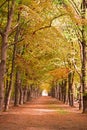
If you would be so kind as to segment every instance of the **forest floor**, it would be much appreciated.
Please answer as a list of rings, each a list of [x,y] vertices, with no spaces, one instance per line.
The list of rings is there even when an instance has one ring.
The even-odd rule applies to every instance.
[[[80,112],[77,107],[74,107],[72,108],[67,105],[63,104],[56,99],[55,98],[47,97],[40,97],[36,99],[34,99],[26,104],[23,105],[18,107],[12,107],[8,112],[4,112],[0,114],[0,130],[87,130],[87,115]]]

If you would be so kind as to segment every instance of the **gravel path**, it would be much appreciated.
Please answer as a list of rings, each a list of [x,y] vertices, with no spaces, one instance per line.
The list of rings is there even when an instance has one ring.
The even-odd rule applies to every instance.
[[[85,114],[81,114],[81,113],[76,107],[72,108],[67,105],[63,104],[56,99],[49,97],[39,97],[38,99],[34,99],[30,102],[19,107],[11,108],[8,112],[4,112],[1,114],[0,115],[0,130],[87,130],[87,115]]]

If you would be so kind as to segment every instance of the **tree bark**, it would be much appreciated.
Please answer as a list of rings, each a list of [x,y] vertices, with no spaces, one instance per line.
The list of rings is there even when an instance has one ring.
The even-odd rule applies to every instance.
[[[63,80],[63,101],[65,104],[66,100],[66,92],[67,80]]]
[[[14,106],[18,106],[19,104],[20,91],[20,75],[18,70],[16,73],[16,75],[15,88],[15,95]]]
[[[15,43],[13,50],[13,52],[12,65],[10,77],[10,81],[9,86],[7,90],[7,94],[5,102],[5,108],[4,108],[6,112],[8,110],[11,96],[12,88],[12,83],[14,71],[15,64],[14,60],[15,60],[16,46],[16,45]]]
[[[13,15],[14,11],[15,0],[12,0],[12,4],[10,9],[8,9],[8,17],[6,26],[3,33],[0,33],[2,37],[1,53],[1,57],[0,70],[0,111],[4,110],[3,109],[4,101],[4,77],[6,69],[6,64],[7,52],[8,38],[8,37],[10,30],[12,22]]]
[[[7,91],[7,96],[5,102],[5,108],[4,108],[6,112],[9,108],[9,105],[11,96],[12,88],[12,84],[14,72],[15,62],[16,52],[17,44],[14,44],[13,49],[12,63],[11,72],[10,76],[10,80],[9,87]],[[17,27],[16,32],[14,39],[14,43],[17,43],[19,34],[19,27]],[[18,13],[18,18],[17,23],[20,19],[20,15]]]
[[[19,104],[22,105],[23,103],[23,89],[21,85],[20,88],[20,93]]]
[[[27,96],[27,101],[30,101],[30,89],[28,87]]]
[[[70,72],[72,73],[69,73],[68,80],[68,95],[69,105],[72,106],[74,105],[73,98],[73,84],[74,76],[74,72]]]
[[[23,94],[23,103],[26,103],[27,101],[27,86],[25,86]]]
[[[82,25],[82,31],[81,29],[82,37],[82,43],[81,41],[82,49],[81,51],[82,55],[82,83],[81,81],[82,85],[83,99],[83,113],[87,112],[87,48],[85,36],[85,26],[83,22]],[[87,20],[85,19],[86,15],[86,0],[82,0],[81,11],[82,9],[82,20]]]

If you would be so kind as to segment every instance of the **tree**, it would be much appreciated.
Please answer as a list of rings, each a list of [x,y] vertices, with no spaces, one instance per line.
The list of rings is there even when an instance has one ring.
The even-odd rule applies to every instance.
[[[8,3],[6,0],[8,8],[7,9],[7,19],[5,23],[6,23],[4,29],[0,29],[1,41],[2,41],[1,50],[1,55],[0,70],[0,111],[2,111],[4,102],[4,78],[6,70],[6,64],[7,52],[8,38],[9,34],[11,30],[12,19],[13,17],[15,4],[15,0],[12,0],[11,4],[9,0]],[[3,7],[2,5],[1,7]]]
[[[87,46],[85,34],[85,28],[84,21],[82,24],[82,28],[81,32],[82,36],[81,47],[82,45],[82,51],[81,49],[82,53],[82,84],[83,98],[83,112],[87,112],[87,78],[86,80],[87,76],[87,68],[86,70],[87,66],[87,47],[85,46]],[[83,21],[86,19],[86,0],[82,0],[81,10],[82,12],[82,18],[81,16],[82,20]]]

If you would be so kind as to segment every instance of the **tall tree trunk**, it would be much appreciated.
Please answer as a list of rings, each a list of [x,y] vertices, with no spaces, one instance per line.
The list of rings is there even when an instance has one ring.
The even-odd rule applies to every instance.
[[[20,93],[20,75],[18,70],[16,73],[16,75],[15,88],[15,95],[14,106],[18,106],[19,105]]]
[[[0,30],[0,33],[2,37],[1,53],[1,57],[0,70],[0,111],[4,110],[3,109],[4,101],[4,77],[6,69],[6,64],[7,52],[8,38],[9,32],[11,27],[12,21],[12,19],[14,11],[15,0],[12,0],[12,4],[10,9],[8,9],[8,17],[7,22],[4,33],[2,31],[2,34]]]
[[[22,105],[23,103],[23,89],[21,85],[20,88],[20,93],[19,104]]]
[[[82,85],[83,99],[83,113],[86,112],[87,112],[87,48],[85,36],[85,26],[83,22],[82,25],[82,31],[81,29],[82,37],[82,43],[81,41],[82,48],[81,52],[82,50]],[[84,21],[85,20],[86,10],[86,0],[82,0],[82,7],[81,5],[82,13],[82,20]]]
[[[67,80],[64,80],[63,83],[63,101],[65,104],[66,100],[66,91],[67,87],[66,89],[67,84]]]
[[[82,89],[82,85],[81,83],[79,90],[79,110],[82,110],[83,108],[83,94],[81,93],[83,93]]]
[[[57,83],[57,99],[59,99],[59,85]]]
[[[0,65],[0,111],[4,110],[3,109],[4,101],[4,64],[6,63],[1,62]]]
[[[69,105],[72,106],[74,105],[73,100],[73,84],[74,76],[74,72],[70,72],[72,73],[69,73],[68,80],[68,95]]]
[[[23,103],[26,103],[27,101],[27,90],[28,90],[27,86],[25,86],[23,94]]]
[[[6,112],[8,110],[11,96],[12,88],[12,84],[14,72],[15,62],[16,50],[17,44],[16,44],[18,41],[19,31],[19,27],[17,27],[16,32],[14,39],[14,45],[13,50],[12,63],[11,72],[10,76],[10,80],[9,87],[7,91],[7,96],[5,102],[5,108],[4,108]],[[18,18],[17,22],[19,22],[20,18],[20,14],[18,14]]]
[[[59,100],[61,100],[61,87],[59,83]]]
[[[13,75],[15,64],[14,60],[15,60],[16,46],[16,45],[15,43],[13,50],[13,52],[12,65],[10,77],[10,81],[9,86],[7,90],[7,95],[5,101],[5,108],[4,108],[6,112],[8,110],[11,96],[12,88]]]
[[[53,85],[51,91],[51,96],[54,97],[55,97],[55,87]]]
[[[87,69],[86,71],[87,67],[87,59],[86,54],[87,56],[86,52],[87,54],[86,49],[86,44],[85,46],[83,42],[82,48],[83,46],[83,56],[82,69],[82,85],[83,99],[83,113],[86,112],[87,112]]]
[[[55,88],[55,98],[57,98],[57,86],[55,86],[54,90]]]
[[[27,96],[27,101],[31,100],[30,99],[30,89],[28,87]]]

